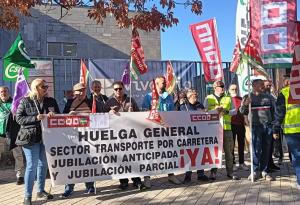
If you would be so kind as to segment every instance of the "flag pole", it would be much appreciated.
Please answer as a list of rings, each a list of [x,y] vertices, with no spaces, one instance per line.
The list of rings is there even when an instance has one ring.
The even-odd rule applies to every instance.
[[[252,124],[252,120],[251,99],[251,95],[250,88],[251,90],[250,83],[251,85],[250,74],[251,74],[250,69],[249,62],[247,59],[247,70],[249,78],[248,85],[248,93],[249,101],[250,101],[248,109],[249,109],[249,115],[248,113],[249,123],[249,124],[250,143],[249,144],[250,148],[250,152],[251,170],[251,181],[253,184],[254,180],[254,173],[253,156],[253,149],[252,142],[253,144],[252,138],[253,140]],[[248,13],[246,16],[247,22],[248,20],[248,16],[249,14],[250,30],[252,25],[251,18],[251,5],[250,7],[248,0],[247,2]],[[251,31],[249,31],[250,35],[249,33],[248,41],[251,39]],[[250,57],[251,55],[251,49],[249,49]],[[251,43],[250,42],[246,42],[249,43]]]
[[[129,99],[130,107],[132,107],[132,82],[131,73],[130,71],[129,78]],[[134,28],[133,21],[131,22],[132,28],[132,35],[131,39],[130,52],[130,57],[129,68],[129,72],[132,68],[132,59],[133,61],[132,56],[132,44],[133,32]]]
[[[251,73],[250,72],[250,67],[248,61],[247,64],[247,69],[249,78],[248,87],[248,97],[250,102],[249,105],[248,110],[249,108],[248,120],[249,118],[249,127],[250,141],[249,145],[250,149],[250,153],[251,169],[251,182],[254,182],[254,174],[253,157],[253,150],[252,141],[253,137],[252,128],[252,119],[251,102],[251,95],[250,88],[251,90],[250,85],[251,84],[250,77]]]
[[[129,75],[129,82],[130,80],[129,85],[129,91],[130,103],[130,107],[132,107],[132,81],[130,73]],[[130,65],[131,67],[131,63],[130,61]]]

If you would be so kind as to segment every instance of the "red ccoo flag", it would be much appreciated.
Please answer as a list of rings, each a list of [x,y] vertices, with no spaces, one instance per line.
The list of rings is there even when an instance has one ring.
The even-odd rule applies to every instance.
[[[241,47],[239,39],[237,39],[237,42],[234,49],[232,63],[231,61],[230,70],[232,72],[236,72],[239,66],[240,62]]]
[[[165,77],[166,79],[166,91],[170,94],[172,94],[174,92],[176,85],[176,77],[174,71],[174,70],[170,61],[168,61],[167,64],[167,72]]]
[[[297,21],[295,24],[296,28],[295,41],[294,50],[293,63],[290,75],[290,92],[288,102],[290,104],[300,104],[300,22]]]
[[[149,115],[147,119],[159,124],[163,123],[162,122],[162,120],[160,116],[158,111],[156,110],[158,110],[159,102],[159,95],[156,88],[155,80],[153,78],[152,90],[152,94],[151,109]]]
[[[144,52],[141,43],[140,38],[138,32],[136,28],[133,28],[132,32],[131,49],[131,56],[130,67],[131,75],[133,79],[137,80],[139,75],[141,75],[147,72],[148,69],[146,64],[145,61]]]
[[[96,97],[97,96],[93,95],[93,99],[92,108],[92,113],[96,113],[97,112],[96,109]]]
[[[81,58],[80,73],[80,81],[78,81],[86,86],[84,87],[87,87],[87,83],[89,72],[83,60]]]
[[[263,66],[263,62],[257,49],[254,43],[255,41],[252,40],[252,38],[249,38],[247,42],[243,52],[242,53],[242,59],[246,61],[252,68],[254,72],[254,75],[261,75],[267,77],[265,78],[269,78],[268,75],[267,71],[265,70]]]

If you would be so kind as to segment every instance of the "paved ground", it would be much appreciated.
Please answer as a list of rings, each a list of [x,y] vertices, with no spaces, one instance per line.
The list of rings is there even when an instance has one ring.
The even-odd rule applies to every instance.
[[[107,181],[101,181],[97,182],[97,194],[87,196],[83,194],[84,190],[84,184],[77,184],[75,188],[76,191],[70,199],[60,200],[58,196],[63,192],[64,186],[59,186],[53,187],[51,191],[54,195],[54,199],[50,201],[37,200],[34,196],[34,204],[44,204],[55,205],[62,204],[64,205],[77,204],[87,205],[102,204],[112,205],[121,204],[127,205],[140,204],[205,204],[214,205],[219,204],[226,205],[232,204],[236,205],[245,204],[250,205],[254,204],[289,205],[300,205],[300,190],[295,189],[295,176],[287,158],[281,166],[281,171],[274,173],[276,181],[269,182],[262,180],[252,183],[247,180],[248,172],[243,170],[238,172],[243,179],[239,181],[232,181],[227,179],[223,168],[219,173],[217,182],[210,183],[197,182],[196,178],[193,178],[193,183],[186,185],[172,185],[167,181],[167,177],[163,176],[152,177],[153,189],[141,192],[136,190],[131,187],[125,191],[118,190],[118,181],[113,180]],[[15,172],[11,169],[0,170],[0,205],[17,205],[22,204],[23,198],[23,185],[19,186],[15,185]],[[50,190],[50,180],[47,180],[46,187],[46,191]],[[183,179],[184,175],[179,175],[179,179]],[[195,173],[193,177],[197,177]]]

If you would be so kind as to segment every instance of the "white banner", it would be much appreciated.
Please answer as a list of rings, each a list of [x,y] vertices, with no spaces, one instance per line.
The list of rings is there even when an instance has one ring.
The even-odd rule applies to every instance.
[[[238,1],[237,1],[236,22],[236,36],[240,42],[241,49],[242,51],[245,47],[248,40],[249,35],[250,31],[250,20],[248,8],[249,1],[247,0],[240,0]],[[247,63],[242,60],[241,61],[239,67],[239,71],[237,74],[238,78],[239,90],[240,96],[243,96],[249,93],[248,88],[249,79]]]
[[[107,179],[115,179],[137,177],[188,171],[189,170],[207,169],[215,167],[221,167],[222,158],[223,134],[223,130],[217,114],[206,114],[200,111],[190,112],[183,112],[173,111],[173,112],[160,112],[164,126],[159,125],[146,119],[149,114],[148,112],[120,113],[120,115],[102,114],[94,114],[79,116],[58,115],[43,121],[43,141],[45,145],[48,164],[51,175],[52,185],[62,185],[68,183],[86,182]],[[109,123],[109,128],[91,128],[91,125],[95,125],[94,120],[101,121],[103,125]]]

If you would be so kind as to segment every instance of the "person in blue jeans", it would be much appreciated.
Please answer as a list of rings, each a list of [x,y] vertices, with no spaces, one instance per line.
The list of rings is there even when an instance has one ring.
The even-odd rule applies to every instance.
[[[155,78],[155,83],[157,91],[159,95],[158,104],[158,111],[174,111],[175,108],[174,105],[173,97],[167,92],[166,91],[166,80],[164,76],[159,76]],[[149,111],[151,110],[152,92],[151,92],[146,95],[145,95],[142,106],[142,110],[145,111]],[[177,179],[177,177],[173,174],[175,173],[172,173],[168,174],[168,181],[176,185],[181,184],[181,181]],[[151,188],[151,185],[150,176],[145,176],[144,179],[144,184],[146,188]]]
[[[81,113],[91,113],[92,105],[92,101],[86,97],[86,89],[85,85],[81,83],[78,83],[73,86],[74,98],[68,100],[63,111],[63,113],[67,113],[71,115],[75,115]],[[72,195],[74,188],[75,184],[66,184],[64,193],[59,197],[62,198],[66,198]],[[94,182],[87,182],[85,183],[86,189],[85,194],[91,194],[95,193]]]
[[[273,137],[278,140],[281,127],[282,129],[287,142],[288,148],[292,158],[292,164],[296,174],[297,179],[296,182],[296,188],[300,190],[300,105],[289,101],[290,97],[290,86],[282,89],[281,93],[278,96],[276,103],[276,109],[277,111],[275,117],[275,121],[273,129]]]
[[[186,96],[187,98],[184,103],[180,105],[180,111],[189,111],[204,110],[204,106],[198,100],[198,95],[196,90],[194,89],[188,89],[186,93]],[[209,181],[209,178],[204,174],[204,170],[203,169],[201,170],[197,170],[197,179],[200,181]],[[186,184],[191,182],[192,171],[187,171],[183,182],[184,183]]]
[[[252,154],[253,158],[254,176],[254,181],[262,177],[269,181],[275,180],[273,176],[270,173],[269,165],[270,161],[271,150],[272,144],[272,127],[274,122],[273,118],[275,111],[275,103],[272,97],[268,94],[264,93],[264,83],[262,79],[254,79],[252,82],[252,92],[249,99],[249,95],[244,96],[241,104],[240,111],[242,114],[247,115],[249,114],[249,104],[251,101],[252,123],[252,144],[253,150]],[[248,178],[250,180],[251,178],[251,174]]]
[[[19,133],[24,133],[21,135],[18,134],[15,144],[21,146],[22,146],[25,155],[26,161],[26,167],[24,179],[25,183],[25,192],[24,205],[32,205],[32,195],[33,187],[35,179],[37,180],[37,198],[52,199],[54,196],[44,190],[45,186],[45,182],[47,170],[47,163],[45,149],[44,145],[42,141],[42,137],[41,120],[47,117],[53,116],[55,113],[60,113],[56,100],[53,98],[47,97],[47,91],[48,87],[45,81],[41,79],[34,79],[31,84],[31,91],[28,97],[23,98],[20,103],[17,109],[16,114],[16,122],[20,125],[20,129]]]

